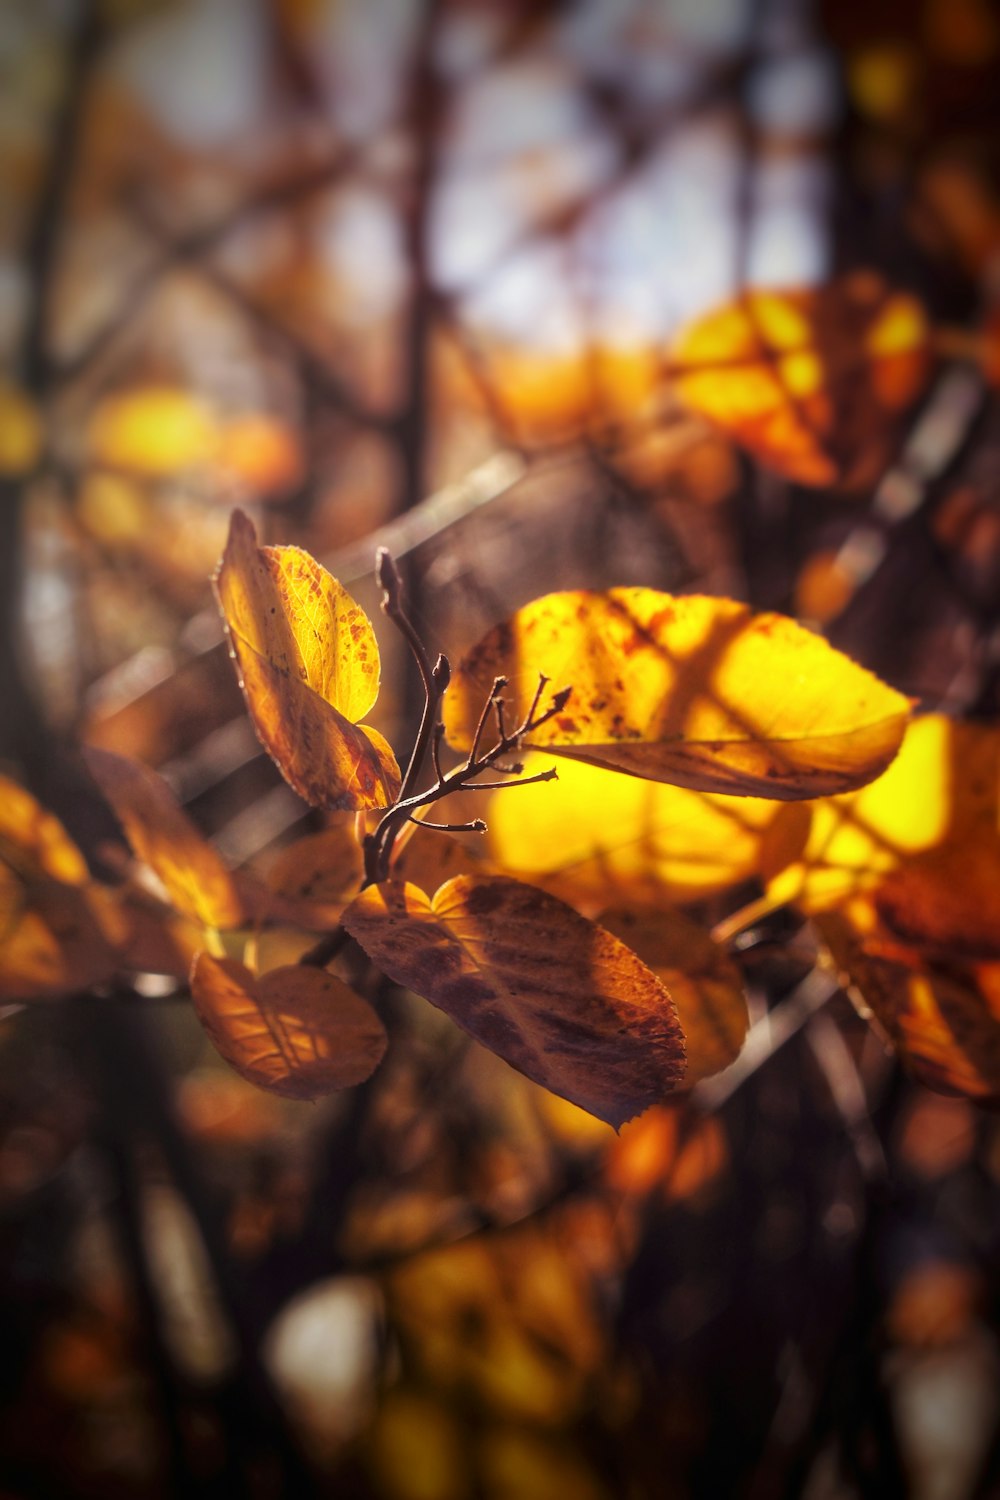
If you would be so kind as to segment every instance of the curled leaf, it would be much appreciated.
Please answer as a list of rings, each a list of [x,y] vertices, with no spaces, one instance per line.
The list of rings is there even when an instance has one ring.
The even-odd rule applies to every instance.
[[[922,392],[932,365],[930,330],[925,311],[912,296],[893,291],[871,273],[858,273],[825,287],[785,290],[753,289],[733,303],[705,315],[681,334],[671,354],[676,390],[686,405],[708,418],[763,464],[795,482],[813,486],[858,488],[875,481],[891,450],[897,419]]]
[[[646,588],[623,588],[601,593],[579,591],[544,595],[489,632],[459,666],[444,704],[444,723],[449,743],[462,750],[470,748],[481,709],[497,675],[507,678],[512,720],[527,714],[543,673],[554,689],[573,688],[568,704],[530,735],[534,746],[608,768],[701,791],[794,800],[841,792],[863,785],[884,770],[898,750],[909,714],[909,700],[794,621],[776,614],[753,615],[745,605],[730,600],[696,596],[677,598]]]
[[[671,998],[659,980],[623,943],[552,896],[507,878],[463,876],[447,881],[431,900],[415,885],[391,881],[366,889],[344,913],[343,924],[389,977],[429,999],[481,1043],[530,1078],[617,1127],[678,1086],[684,1074],[684,1039]]]
[[[372,1007],[336,977],[321,970],[295,965],[278,968],[258,978],[237,960],[216,958],[204,952],[198,955],[191,973],[192,998],[198,1014],[212,1042],[228,1063],[252,1084],[290,1098],[310,1099],[365,1081],[381,1061],[386,1045],[386,1033]]]
[[[147,767],[112,752],[91,747],[83,751],[87,766],[121,823],[134,854],[157,875],[176,910],[206,926],[221,928],[239,926],[245,918],[244,905],[233,879],[222,860],[182,810],[164,779]]]
[[[357,723],[373,707],[378,691],[380,665],[377,644],[368,618],[337,581],[308,554],[295,547],[258,547],[253,525],[243,513],[236,510],[215,585],[241,684],[258,737],[293,789],[313,805],[333,809],[364,809],[388,806],[398,794],[401,779],[393,753],[380,734]]]

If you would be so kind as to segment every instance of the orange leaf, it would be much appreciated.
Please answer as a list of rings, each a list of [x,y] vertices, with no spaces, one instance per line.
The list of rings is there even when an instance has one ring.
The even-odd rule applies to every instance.
[[[907,860],[881,882],[873,896],[877,913],[894,934],[924,952],[948,960],[1000,960],[1000,835],[985,832],[979,839],[954,840]]]
[[[931,368],[930,330],[923,307],[911,296],[889,290],[875,274],[858,273],[820,289],[751,290],[737,301],[706,315],[681,334],[670,358],[681,400],[716,424],[764,465],[805,486],[860,488],[875,481],[890,454],[898,416],[921,394]]]
[[[72,993],[109,979],[121,962],[115,948],[125,933],[112,894],[92,882],[84,858],[59,821],[18,784],[0,776],[0,999],[21,1001]]]
[[[372,1007],[333,975],[317,969],[290,964],[257,978],[243,965],[232,959],[217,959],[204,952],[197,956],[191,975],[192,999],[209,1036],[225,1060],[250,1083],[291,1098],[309,1099],[365,1081],[381,1061],[386,1045],[386,1033]]]
[[[441,887],[431,901],[417,886],[392,881],[368,888],[347,908],[342,923],[389,977],[429,999],[475,1038],[528,1077],[617,1127],[677,1087],[684,1074],[684,1040],[670,996],[656,977],[619,940],[546,893],[505,878],[458,876]]]
[[[45,809],[22,786],[0,775],[0,858],[23,876],[46,876],[61,883],[80,886],[90,881],[89,871],[82,854],[57,818]]]
[[[843,912],[826,912],[814,920],[837,966],[896,1047],[907,1066],[927,1087],[979,1099],[1000,1099],[1000,964],[935,963],[915,950],[893,940],[876,918],[870,903],[861,897]]]
[[[659,978],[672,997],[686,1039],[687,1069],[684,1082],[686,1088],[728,1066],[739,1055],[750,1023],[740,971],[708,931],[677,911],[666,909],[641,916],[627,910],[602,914],[601,925],[625,942]]]
[[[534,601],[488,633],[460,665],[445,700],[444,719],[448,741],[458,749],[470,748],[481,708],[496,675],[507,677],[512,719],[528,712],[542,672],[556,689],[573,688],[567,708],[530,735],[533,746],[631,774],[705,791],[793,800],[849,790],[875,778],[899,749],[909,712],[908,700],[794,621],[775,614],[752,615],[746,606],[729,600],[696,596],[677,598],[646,588],[621,588],[602,593],[580,591],[552,594]]]
[[[363,854],[354,832],[352,824],[337,823],[317,833],[304,836],[282,849],[267,870],[267,887],[278,898],[280,915],[309,927],[327,928],[335,924],[348,901],[357,893],[363,879]]]
[[[235,511],[215,586],[242,686],[258,737],[291,786],[309,803],[332,810],[387,807],[398,794],[401,779],[393,753],[380,734],[357,723],[374,706],[379,684],[379,652],[369,620],[340,584],[308,554],[295,547],[258,547],[253,525],[241,511]]]
[[[181,809],[166,782],[151,769],[112,752],[91,747],[83,751],[87,766],[121,823],[135,856],[156,873],[172,903],[179,912],[206,926],[221,928],[240,926],[245,917],[244,905],[224,862]]]
[[[94,884],[79,887],[44,878],[23,884],[0,864],[0,999],[14,1001],[51,998],[84,990],[110,979],[122,963],[116,943],[123,935],[111,893]]]

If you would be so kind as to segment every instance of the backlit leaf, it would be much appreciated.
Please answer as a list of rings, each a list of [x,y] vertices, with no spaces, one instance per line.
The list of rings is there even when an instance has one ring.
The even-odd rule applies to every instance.
[[[1000,963],[937,962],[913,947],[895,941],[879,921],[870,903],[862,897],[844,911],[826,912],[814,920],[836,964],[897,1049],[910,1070],[930,1088],[980,1099],[1000,1099]]]
[[[814,804],[812,825],[802,859],[772,879],[768,892],[776,902],[792,900],[808,913],[829,909],[881,883],[900,863],[950,840],[961,845],[997,833],[1000,804],[1000,731],[997,726],[957,722],[937,713],[916,718],[908,727],[899,755],[878,779],[854,794],[823,799]]]
[[[449,743],[462,750],[470,747],[481,708],[496,676],[507,677],[510,722],[527,713],[543,672],[554,689],[573,688],[567,708],[530,735],[533,746],[642,777],[706,791],[794,800],[848,790],[873,779],[889,764],[899,747],[909,713],[908,700],[794,621],[776,614],[753,615],[745,605],[723,599],[695,596],[675,598],[648,588],[621,588],[602,593],[578,591],[542,596],[490,631],[461,663],[444,702],[444,720]]]
[[[84,751],[86,763],[123,827],[135,856],[155,872],[176,910],[209,927],[223,928],[239,926],[245,918],[244,906],[233,879],[222,860],[181,809],[167,783],[151,769],[112,752],[91,747]]]
[[[920,395],[932,366],[930,332],[924,309],[912,296],[890,290],[871,273],[856,274],[823,288],[748,291],[739,300],[706,315],[682,333],[670,355],[676,388],[685,403],[719,426],[761,463],[795,482],[813,486],[858,488],[875,481],[890,452],[897,418]]]
[[[380,734],[357,723],[373,707],[378,691],[380,666],[377,644],[368,618],[336,580],[308,554],[295,547],[258,547],[252,522],[236,510],[215,585],[247,703],[257,734],[291,786],[312,805],[334,809],[363,809],[389,805],[399,792],[400,774],[393,753]]]
[[[232,959],[218,959],[202,952],[195,961],[191,976],[192,997],[199,1016],[216,1048],[230,1065],[252,1084],[292,1098],[309,1099],[365,1081],[381,1060],[386,1046],[386,1033],[372,1007],[336,977],[321,970],[294,965],[276,969],[257,978],[248,968]]]
[[[725,1068],[739,1055],[750,1023],[740,971],[708,931],[679,912],[668,909],[642,915],[627,910],[602,913],[601,925],[624,941],[660,979],[673,999],[685,1038],[687,1054],[686,1088]]]
[[[678,1086],[684,1074],[684,1041],[673,1004],[663,985],[622,942],[550,895],[506,878],[459,876],[440,887],[432,901],[414,885],[391,881],[366,889],[345,912],[342,923],[390,978],[429,999],[479,1041],[529,1077],[617,1127]]]
[[[594,916],[610,904],[657,908],[711,896],[754,876],[767,880],[800,855],[809,827],[809,810],[802,805],[712,794],[646,781],[579,762],[563,760],[557,780],[492,795],[483,812],[488,825],[487,846],[496,863],[519,878],[538,883]],[[535,773],[552,762],[538,753],[525,758],[525,775]]]

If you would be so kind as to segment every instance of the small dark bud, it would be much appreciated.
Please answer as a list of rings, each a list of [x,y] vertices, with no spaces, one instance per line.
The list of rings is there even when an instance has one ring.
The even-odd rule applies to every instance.
[[[402,580],[394,560],[388,549],[384,547],[378,547],[376,554],[376,563],[375,568],[376,580],[391,602],[398,600],[402,587]]]
[[[432,678],[439,690],[443,692],[449,685],[451,674],[450,662],[446,656],[439,654],[432,670]]]
[[[572,694],[572,687],[567,687],[554,694],[551,703],[552,711],[557,713],[562,711],[566,706]]]
[[[487,823],[482,818],[477,818],[470,824],[470,831],[484,833],[488,831]]]
[[[499,693],[508,685],[508,679],[504,676],[497,676],[494,680],[493,687],[491,693],[491,697],[496,698]]]

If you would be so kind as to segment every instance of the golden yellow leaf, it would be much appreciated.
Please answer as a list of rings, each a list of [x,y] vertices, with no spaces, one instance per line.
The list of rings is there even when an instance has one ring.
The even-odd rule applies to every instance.
[[[170,386],[149,386],[106,397],[93,413],[88,432],[88,448],[91,460],[104,466],[123,469],[152,478],[167,477],[210,462],[216,450],[217,432],[215,419],[202,401],[191,392]]]
[[[748,291],[737,301],[706,315],[680,334],[670,358],[680,399],[720,427],[764,465],[797,482],[811,486],[859,488],[874,482],[891,452],[898,418],[920,395],[932,366],[930,330],[922,305],[910,295],[890,290],[875,274],[859,272],[822,288]]]
[[[192,968],[191,985],[194,1006],[213,1044],[229,1064],[252,1084],[292,1098],[309,1099],[365,1081],[381,1061],[387,1041],[384,1029],[371,1006],[336,977],[319,969],[290,965],[257,977],[237,960],[216,958],[201,952]]]
[[[685,1043],[670,996],[656,977],[620,941],[548,894],[506,878],[458,876],[444,884],[431,900],[415,886],[391,881],[364,890],[343,915],[343,924],[388,976],[429,999],[478,1041],[538,1083],[616,1126],[665,1096],[683,1080]]]
[[[909,713],[909,700],[795,622],[777,614],[755,615],[735,601],[698,596],[677,598],[645,588],[621,588],[602,593],[578,591],[543,596],[491,630],[461,662],[446,696],[443,716],[449,744],[469,749],[483,703],[496,676],[508,678],[509,722],[527,714],[543,672],[554,689],[573,688],[568,705],[529,736],[533,746],[646,778],[705,791],[793,800],[849,790],[875,778],[889,764],[899,747]]]
[[[812,826],[801,860],[776,876],[768,886],[773,902],[795,901],[806,912],[821,911],[843,903],[853,895],[873,888],[904,860],[952,839],[959,844],[997,830],[1000,804],[1000,729],[994,725],[955,722],[937,713],[916,718],[908,727],[899,755],[878,779],[854,794],[823,799],[814,804]]]
[[[183,812],[163,778],[149,768],[109,751],[90,747],[83,751],[87,766],[120,821],[135,856],[155,872],[175,909],[199,923],[215,928],[238,927],[245,918],[244,903],[222,859]]]
[[[767,881],[800,855],[809,829],[810,810],[803,805],[705,793],[643,780],[566,759],[559,764],[558,780],[493,794],[484,807],[489,854],[500,867],[522,879],[538,883],[594,916],[610,904],[655,908],[709,897],[755,876]],[[534,753],[525,758],[525,775],[534,774],[552,762]]]
[[[630,911],[603,912],[600,924],[628,945],[664,984],[673,999],[685,1038],[687,1054],[686,1088],[728,1066],[739,1055],[750,1023],[740,971],[709,932],[679,912],[667,908],[655,913],[640,914]]]
[[[43,428],[37,408],[32,400],[22,390],[0,382],[0,476],[8,478],[20,478],[30,473],[40,461],[43,443]]]
[[[841,911],[828,911],[814,919],[823,939],[841,973],[893,1043],[911,1072],[930,1088],[980,1099],[1000,1098],[1000,963],[938,962],[910,946],[895,941],[879,921],[871,902],[862,896]]]
[[[378,691],[380,665],[377,644],[368,618],[337,581],[308,554],[295,547],[258,547],[252,522],[236,510],[215,585],[247,704],[259,738],[291,786],[310,803],[330,810],[387,807],[398,794],[401,779],[393,753],[380,734],[357,723],[373,707]]]

